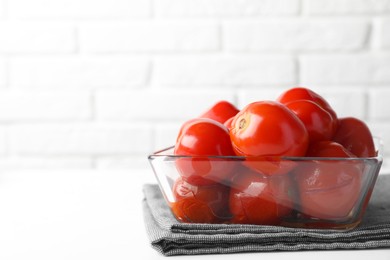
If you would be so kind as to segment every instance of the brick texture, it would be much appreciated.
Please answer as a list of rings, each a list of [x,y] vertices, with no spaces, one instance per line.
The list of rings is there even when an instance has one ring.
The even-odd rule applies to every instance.
[[[63,124],[21,124],[10,127],[8,135],[10,144],[11,153],[26,155],[60,155],[64,156],[68,155],[98,155],[127,154],[146,153],[151,152],[152,136],[151,128],[147,125],[137,125],[121,123],[113,124],[115,123],[97,123],[69,124],[61,123]]]
[[[248,17],[270,15],[293,15],[298,13],[299,7],[299,0],[220,0],[160,0],[155,2],[155,8],[157,16],[170,17],[243,17],[250,16]]]
[[[243,56],[219,57],[198,57],[162,58],[156,61],[155,68],[157,82],[162,85],[173,86],[184,86],[182,87],[205,85],[217,86],[224,85],[229,86],[272,84],[292,84],[296,81],[295,74],[295,64],[293,58],[286,56],[269,56],[241,55]]]
[[[73,26],[61,23],[56,23],[28,22],[0,22],[0,35],[2,35],[2,39],[0,42],[0,53],[70,53],[74,52],[76,48],[75,29]]]
[[[313,84],[390,84],[390,55],[383,53],[379,54],[375,53],[370,55],[366,54],[328,55],[314,56],[303,56],[301,60],[301,79],[303,83],[309,86]]]
[[[6,85],[7,79],[7,75],[6,62],[4,58],[0,58],[0,88],[5,87]]]
[[[0,19],[3,19],[5,15],[5,4],[4,0],[0,0]]]
[[[383,19],[382,21],[380,33],[381,41],[381,46],[385,48],[386,49],[390,49],[390,19]]]
[[[205,90],[191,91],[176,90],[152,91],[98,91],[96,95],[96,109],[98,118],[104,120],[138,120],[143,121],[148,120],[152,121],[159,120],[185,120],[197,116],[207,109],[213,104],[222,99],[234,102],[234,95],[229,91],[222,92],[220,91],[211,91],[204,89]]]
[[[108,1],[102,0],[37,0],[33,1],[25,0],[13,0],[8,1],[9,15],[11,17],[24,18],[36,18],[59,19],[81,19],[79,20],[89,19],[128,18],[136,18],[149,17],[151,12],[150,0],[112,0]]]
[[[149,64],[148,60],[137,58],[107,57],[55,57],[29,58],[18,58],[14,59],[9,62],[9,84],[12,86],[32,87],[69,88],[92,88],[96,87],[129,86],[138,86],[146,84],[149,71]]]
[[[155,135],[156,137],[154,146],[154,150],[158,151],[157,150],[166,148],[170,147],[174,145],[178,135],[178,133],[177,129],[180,129],[181,125],[182,124],[176,123],[166,123],[164,124],[160,124],[156,125],[155,130]]]
[[[386,14],[390,13],[390,0],[376,0],[372,1],[368,0],[303,0],[303,4],[305,12],[306,13],[314,15],[325,14],[333,15],[336,14]]]
[[[187,22],[147,22],[115,23],[95,23],[83,26],[80,30],[81,51],[98,53],[103,52],[113,53],[114,52],[160,52],[167,51],[171,52],[192,51],[217,51],[220,45],[218,35],[219,28],[216,23],[206,22],[201,23]]]
[[[33,91],[10,91],[0,91],[0,121],[47,120],[86,120],[90,119],[92,114],[91,101],[91,96],[88,92],[50,91],[39,92]]]
[[[0,169],[116,168],[149,168],[147,154],[174,144],[180,127],[186,120],[196,117],[219,100],[228,100],[241,109],[251,102],[261,100],[275,100],[283,91],[298,85],[310,88],[325,97],[340,117],[353,116],[366,121],[374,134],[382,138],[385,149],[385,161],[390,159],[390,112],[388,102],[390,98],[390,0],[110,0],[0,0]],[[383,168],[390,172],[389,162]]]
[[[314,51],[351,50],[362,49],[365,45],[369,27],[367,21],[349,21],[341,20],[341,21],[325,19],[297,19],[277,20],[273,19],[272,21],[250,22],[239,22],[235,21],[226,23],[224,30],[226,49],[234,51],[290,51],[294,50],[305,51]]]
[[[370,108],[369,113],[369,118],[373,120],[375,120],[382,121],[382,120],[386,121],[390,120],[390,107],[389,103],[390,97],[390,89],[388,88],[379,88],[381,89],[370,90],[369,95]]]
[[[8,137],[6,133],[6,128],[2,126],[0,128],[0,159],[3,155],[4,157],[7,153],[7,145],[8,147],[7,141],[7,137]]]

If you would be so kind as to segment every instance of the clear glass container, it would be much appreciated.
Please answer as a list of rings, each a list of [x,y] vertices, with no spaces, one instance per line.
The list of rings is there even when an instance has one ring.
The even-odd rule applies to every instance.
[[[307,228],[348,229],[356,227],[361,221],[373,190],[382,163],[381,148],[376,138],[377,156],[368,158],[327,158],[305,157],[253,157],[231,156],[182,156],[174,155],[172,147],[153,153],[148,158],[165,199],[175,217],[181,222],[194,223],[216,223],[239,224],[272,225]]]

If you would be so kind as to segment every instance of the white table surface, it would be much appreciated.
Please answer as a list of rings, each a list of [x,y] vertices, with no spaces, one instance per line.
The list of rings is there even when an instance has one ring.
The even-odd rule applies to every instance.
[[[141,207],[142,193],[142,185],[147,182],[155,182],[151,170],[137,170],[120,171],[112,170],[70,170],[12,171],[0,172],[0,260],[17,259],[48,259],[52,260],[63,259],[81,260],[120,259],[165,259],[149,246],[144,226]],[[248,259],[270,259],[309,260],[365,259],[390,260],[390,249],[375,249],[373,250],[349,250],[249,253],[245,254],[186,256],[173,257],[176,259],[237,259],[241,257]]]

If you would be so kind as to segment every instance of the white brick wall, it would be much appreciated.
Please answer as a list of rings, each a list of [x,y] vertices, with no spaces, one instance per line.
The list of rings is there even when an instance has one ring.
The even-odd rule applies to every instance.
[[[219,27],[217,23],[213,22],[203,22],[153,21],[144,21],[142,22],[104,22],[83,24],[80,29],[80,47],[83,52],[102,53],[150,52],[157,52],[168,51],[172,52],[199,51],[217,51],[219,47]]]
[[[379,88],[374,90],[370,90],[369,95],[371,107],[370,105],[369,110],[369,117],[374,120],[381,121],[389,121],[390,119],[390,106],[389,102],[390,98],[390,89],[388,88]]]
[[[143,18],[150,17],[151,11],[150,0],[85,0],[13,0],[7,0],[8,4],[8,13],[10,18],[35,19],[76,19],[80,20],[91,19],[97,20],[104,19],[115,19],[138,18]]]
[[[12,122],[21,120],[32,121],[36,121],[51,120],[55,121],[66,120],[88,120],[92,118],[91,95],[89,92],[76,91],[71,92],[67,91],[42,91],[0,90],[0,122]]]
[[[5,10],[5,4],[4,0],[0,0],[0,18],[1,20],[4,16]]]
[[[87,122],[75,124],[63,123],[51,124],[47,123],[35,124],[21,124],[9,126],[8,137],[10,154],[43,155],[59,155],[63,156],[78,155],[84,156],[91,155],[129,154],[146,153],[150,152],[152,147],[152,134],[151,127],[147,124],[113,123],[114,122],[104,123]]]
[[[174,57],[163,57],[155,61],[155,70],[156,84],[164,86],[181,86],[184,88],[204,86],[211,86],[215,87],[226,86],[236,86],[257,85],[272,84],[270,85],[287,84],[293,85],[296,81],[296,65],[293,58],[287,55],[269,55],[241,54],[239,55],[226,55],[222,56],[218,55],[197,56],[197,55]]]
[[[133,87],[144,86],[147,84],[150,71],[150,63],[148,59],[136,57],[110,56],[105,56],[87,57],[83,55],[56,56],[50,55],[51,56],[33,57],[16,57],[10,60],[8,69],[9,77],[9,87],[15,87],[61,89],[77,88],[75,89],[88,89],[102,87]]]
[[[96,110],[97,118],[101,120],[120,120],[143,121],[150,122],[166,120],[187,120],[197,116],[217,100],[222,99],[234,102],[234,95],[228,91],[210,91],[205,89],[199,90],[167,90],[117,90],[113,91],[109,90],[105,90],[97,91],[96,96]]]
[[[119,168],[148,167],[147,154],[174,144],[178,129],[184,121],[201,113],[215,102],[222,99],[231,101],[240,108],[253,101],[263,99],[274,99],[284,90],[299,84],[313,89],[327,98],[340,116],[355,116],[368,122],[374,134],[382,137],[386,151],[385,166],[390,171],[390,34],[390,0],[104,0],[0,0],[0,169],[73,168]]]
[[[323,19],[303,18],[298,17],[295,19],[274,19],[265,21],[247,22],[235,21],[224,23],[224,42],[228,50],[233,51],[261,51],[265,52],[272,51],[340,51],[357,50],[364,47],[369,30],[369,24],[367,20],[341,19]],[[266,35],[272,35],[272,37],[266,37]]]
[[[75,51],[76,45],[75,33],[76,33],[74,26],[68,24],[40,22],[24,22],[4,21],[0,23],[0,33],[1,37],[0,46],[0,53],[25,53],[29,54],[34,53],[71,53]]]
[[[352,54],[302,55],[300,60],[301,70],[301,82],[309,86],[315,84],[390,84],[390,53],[370,53],[358,54],[354,53]]]
[[[247,17],[269,15],[290,15],[297,14],[299,10],[299,0],[159,0],[155,2],[156,6],[155,8],[157,16],[166,17],[243,17]]]
[[[390,49],[390,19],[382,19],[380,35],[381,47],[383,47],[385,49]]]
[[[0,89],[6,86],[7,82],[7,67],[6,62],[4,58],[0,56]]]
[[[312,15],[318,15],[323,14],[332,15],[343,14],[347,15],[354,14],[385,14],[390,12],[390,0],[303,0],[303,9],[305,13]]]
[[[7,153],[7,137],[5,127],[0,127],[0,156],[5,156]]]

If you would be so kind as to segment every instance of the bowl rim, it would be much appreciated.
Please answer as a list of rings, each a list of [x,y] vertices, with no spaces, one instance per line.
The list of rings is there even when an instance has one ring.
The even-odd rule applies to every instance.
[[[382,162],[383,160],[383,143],[381,139],[377,137],[373,137],[376,150],[377,156],[371,157],[358,157],[354,158],[336,157],[308,157],[286,156],[272,156],[274,155],[266,156],[243,156],[231,155],[227,156],[215,155],[177,155],[173,154],[174,145],[165,148],[148,155],[148,160],[153,160],[159,158],[168,158],[173,160],[181,158],[189,158],[201,160],[208,160],[213,159],[218,160],[241,161],[247,160],[256,161],[337,161],[357,161],[376,160]],[[170,152],[168,151],[173,150]]]

